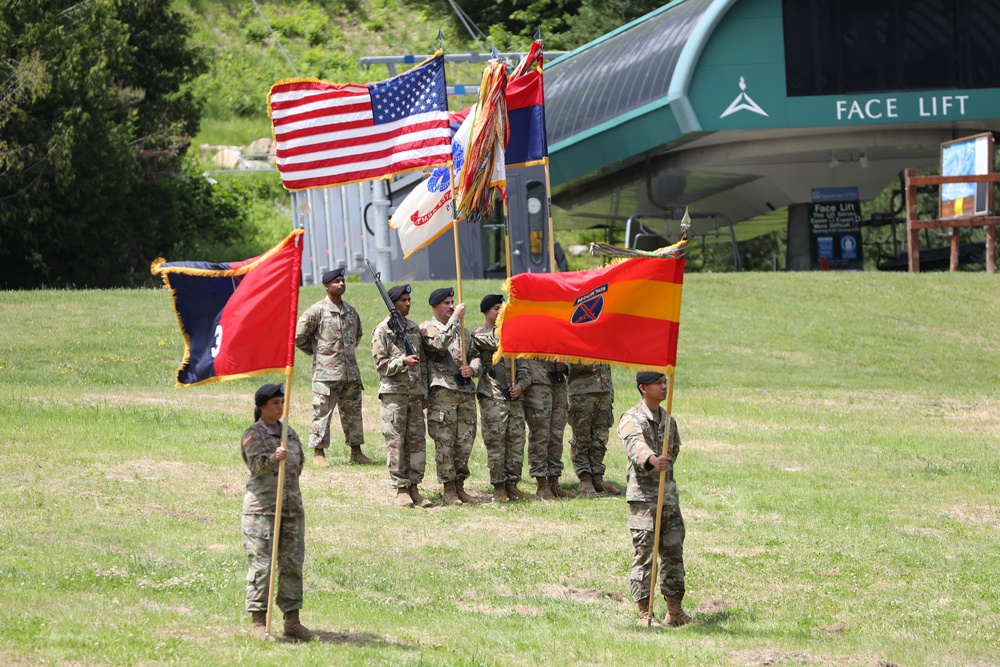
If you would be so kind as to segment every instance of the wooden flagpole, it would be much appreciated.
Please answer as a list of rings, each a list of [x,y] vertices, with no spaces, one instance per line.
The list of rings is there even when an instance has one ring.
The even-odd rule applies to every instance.
[[[293,263],[293,270],[290,277],[294,295],[289,304],[288,349],[287,365],[285,371],[284,402],[283,406],[281,440],[279,448],[287,451],[289,417],[291,401],[290,402],[295,356],[294,337],[297,318],[299,287],[301,268],[301,251]],[[275,583],[278,564],[278,553],[285,480],[286,460],[280,460],[279,465],[274,526],[272,533],[272,547],[268,593],[268,605],[265,623],[265,637],[270,635],[271,624],[275,595]],[[294,241],[301,249],[302,234]]]
[[[549,270],[552,273],[558,272],[559,268],[556,263],[554,248],[554,227],[552,214],[551,195],[550,172],[548,156],[546,156],[543,161],[545,177],[546,197],[546,203],[548,219],[548,226],[547,230],[548,238],[548,249],[550,265]]]
[[[651,579],[649,601],[649,616],[647,622],[651,627],[653,615],[653,609],[657,580],[657,559],[661,535],[663,507],[663,501],[665,493],[666,469],[660,471],[658,497],[651,567]],[[674,386],[674,371],[669,376],[669,381],[664,432],[664,439],[661,443],[661,449],[660,456],[667,456],[671,427],[671,420],[672,398]]]
[[[286,461],[282,459],[279,464],[274,526],[272,534],[272,547],[268,593],[268,605],[265,626],[265,635],[269,635],[270,631],[275,595],[275,585],[278,557],[285,477]],[[292,376],[295,368],[289,365],[286,369],[285,380],[285,391],[282,421],[281,442],[279,449],[287,450],[289,413]]]
[[[457,216],[457,200],[456,195],[454,163],[452,161],[449,165],[449,171],[452,207],[452,228],[454,239],[455,258],[456,268],[456,294],[458,303],[464,303],[463,298],[458,221]],[[466,365],[467,361],[466,342],[465,338],[464,313],[460,319],[460,330],[459,335],[461,343],[461,352],[462,366]]]
[[[509,285],[512,277],[512,268],[511,263],[512,259],[509,222],[509,212],[507,199],[504,197],[502,206],[503,214],[505,249],[505,263],[507,284]],[[510,386],[513,387],[516,381],[515,359],[510,358]]]

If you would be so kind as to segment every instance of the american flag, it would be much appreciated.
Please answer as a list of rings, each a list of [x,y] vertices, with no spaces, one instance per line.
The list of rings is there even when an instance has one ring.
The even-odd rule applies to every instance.
[[[276,143],[276,162],[284,187],[290,190],[332,186],[389,177],[398,173],[447,164],[451,159],[451,140],[443,54],[439,53],[412,69],[391,79],[368,84],[335,84],[312,79],[286,80],[272,86],[268,102]]]

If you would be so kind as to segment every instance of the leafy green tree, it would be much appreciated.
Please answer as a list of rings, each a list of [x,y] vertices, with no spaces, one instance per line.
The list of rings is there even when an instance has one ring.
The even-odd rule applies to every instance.
[[[148,282],[148,264],[157,256],[175,248],[190,234],[225,237],[234,234],[233,226],[215,220],[210,192],[201,178],[184,167],[183,158],[199,122],[201,104],[186,91],[186,84],[205,69],[202,56],[188,42],[190,27],[166,0],[32,0],[0,0],[0,205],[0,287],[75,286],[109,287]]]
[[[467,0],[461,3],[461,7],[480,28],[491,33],[491,26],[501,26],[506,33],[530,40],[538,29],[542,30],[546,48],[553,50],[567,50],[577,47],[613,30],[665,4],[664,0]],[[456,17],[456,26],[463,31]]]

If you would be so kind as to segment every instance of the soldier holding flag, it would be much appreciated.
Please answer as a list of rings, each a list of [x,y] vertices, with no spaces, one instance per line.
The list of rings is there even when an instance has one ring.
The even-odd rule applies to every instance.
[[[629,507],[628,527],[631,533],[635,554],[630,577],[631,591],[638,607],[640,626],[662,627],[653,615],[650,597],[654,552],[661,558],[657,582],[669,608],[665,623],[674,627],[692,623],[692,618],[685,613],[681,605],[685,592],[685,573],[683,559],[684,526],[673,469],[681,444],[676,422],[660,404],[667,399],[667,382],[664,374],[652,370],[636,373],[636,383],[642,400],[622,415],[617,432],[625,447],[628,458],[628,484],[626,497]],[[657,503],[662,500],[662,526],[656,531]],[[659,545],[655,540],[659,532]]]

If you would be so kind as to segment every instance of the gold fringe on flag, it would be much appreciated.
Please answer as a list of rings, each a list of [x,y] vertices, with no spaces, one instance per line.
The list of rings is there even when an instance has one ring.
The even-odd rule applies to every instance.
[[[494,59],[485,69],[482,77],[476,115],[459,184],[456,208],[458,218],[473,222],[491,217],[498,190],[491,181],[497,161],[504,160],[503,151],[509,140],[509,128],[507,116],[506,85],[507,80],[506,66]]]

